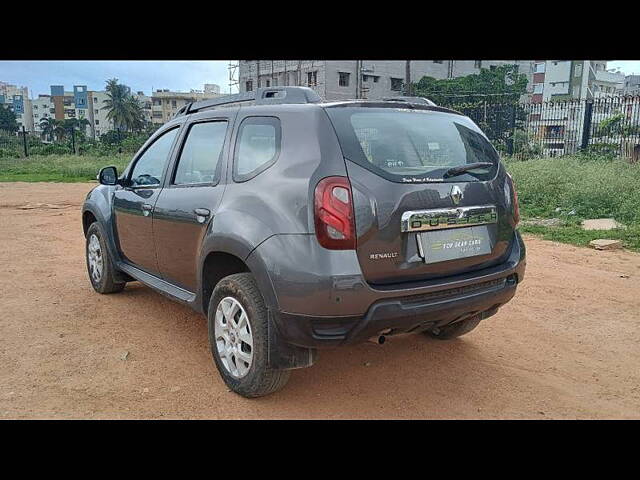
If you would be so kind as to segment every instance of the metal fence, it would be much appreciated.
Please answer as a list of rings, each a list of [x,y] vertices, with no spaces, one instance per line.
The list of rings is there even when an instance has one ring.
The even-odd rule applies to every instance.
[[[93,139],[72,129],[50,135],[40,135],[36,133],[29,133],[22,128],[16,132],[9,132],[0,130],[0,157],[26,157],[34,155],[81,155],[106,156],[121,153],[133,153],[138,150],[151,134],[153,130],[133,133],[116,131],[108,132],[99,139]]]
[[[582,152],[620,156],[632,162],[640,162],[640,96],[615,96],[598,98],[587,100],[568,100],[537,103],[495,103],[485,102],[470,104],[452,104],[444,105],[459,111],[470,117],[482,128],[499,151],[523,159],[535,156],[562,156]]]

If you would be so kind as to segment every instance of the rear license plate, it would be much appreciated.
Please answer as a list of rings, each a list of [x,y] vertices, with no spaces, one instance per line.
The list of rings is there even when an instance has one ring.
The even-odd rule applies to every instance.
[[[488,226],[483,225],[464,228],[457,228],[418,233],[419,237],[418,241],[421,242],[421,255],[426,263],[433,263],[450,260],[458,259],[487,254],[491,253],[492,247]]]

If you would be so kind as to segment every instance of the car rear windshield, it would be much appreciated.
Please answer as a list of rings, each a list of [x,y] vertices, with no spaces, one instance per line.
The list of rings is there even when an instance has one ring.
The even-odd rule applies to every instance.
[[[391,181],[403,183],[485,181],[493,178],[496,174],[499,161],[498,154],[476,125],[468,118],[460,115],[436,111],[387,108],[359,107],[328,107],[326,111],[335,128],[344,156],[348,159]],[[490,162],[494,166],[475,169],[449,178],[445,174],[450,168],[478,162]]]

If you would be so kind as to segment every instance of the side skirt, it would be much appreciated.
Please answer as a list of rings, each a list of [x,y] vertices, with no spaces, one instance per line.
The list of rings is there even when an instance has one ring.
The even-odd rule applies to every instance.
[[[185,304],[199,311],[195,306],[196,294],[176,286],[154,275],[148,273],[138,268],[123,262],[118,262],[117,268],[130,276],[162,294],[167,297]]]

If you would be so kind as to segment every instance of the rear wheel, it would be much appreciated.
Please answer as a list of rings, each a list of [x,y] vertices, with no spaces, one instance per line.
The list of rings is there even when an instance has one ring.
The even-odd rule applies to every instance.
[[[441,327],[436,327],[424,333],[431,337],[442,340],[447,340],[455,338],[465,334],[472,330],[480,323],[481,319],[479,315],[473,317],[448,325]]]
[[[99,223],[95,222],[88,229],[86,237],[86,253],[87,267],[89,278],[94,289],[98,292],[104,294],[120,292],[124,289],[126,282],[119,282],[115,280],[115,274],[112,260],[109,255],[103,233]]]
[[[208,315],[208,329],[211,352],[219,372],[227,386],[233,391],[245,397],[252,398],[267,395],[284,387],[290,377],[290,371],[270,368],[268,364],[268,315],[266,307],[253,277],[251,273],[239,273],[224,278],[216,286],[209,302]]]

